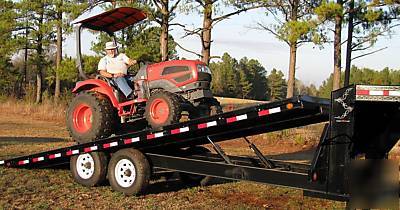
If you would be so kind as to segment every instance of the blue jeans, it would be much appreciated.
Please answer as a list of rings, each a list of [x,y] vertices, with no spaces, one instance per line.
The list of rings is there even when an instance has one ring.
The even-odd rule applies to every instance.
[[[122,92],[125,96],[126,97],[127,97],[132,94],[133,90],[132,89],[129,85],[127,80],[130,78],[122,77],[118,77],[116,78],[112,78],[115,83],[116,83],[118,87]]]

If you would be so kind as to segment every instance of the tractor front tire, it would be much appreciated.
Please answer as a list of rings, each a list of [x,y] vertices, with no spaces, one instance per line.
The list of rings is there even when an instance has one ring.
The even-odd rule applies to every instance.
[[[113,134],[118,126],[116,119],[115,111],[111,103],[107,97],[99,94],[91,93],[81,93],[76,96],[69,105],[66,118],[68,122],[66,122],[69,133],[73,140],[81,144],[93,141],[101,138],[105,138]]]
[[[147,102],[145,112],[145,116],[148,123],[153,129],[160,129],[164,126],[176,123],[178,123],[181,118],[182,109],[179,98],[175,95],[171,93],[163,91],[158,91],[152,94]]]

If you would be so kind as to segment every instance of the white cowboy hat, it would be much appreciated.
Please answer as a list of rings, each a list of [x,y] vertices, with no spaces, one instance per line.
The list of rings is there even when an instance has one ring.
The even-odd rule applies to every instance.
[[[115,43],[113,42],[107,42],[106,45],[105,50],[107,50],[116,49],[117,47]]]

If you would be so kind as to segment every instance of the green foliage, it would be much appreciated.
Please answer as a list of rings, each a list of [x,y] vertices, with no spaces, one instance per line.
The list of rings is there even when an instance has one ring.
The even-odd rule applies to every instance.
[[[322,1],[321,5],[316,8],[315,9],[314,11],[315,13],[321,21],[332,20],[338,15],[342,16],[344,11],[342,5],[336,3],[332,1],[328,1],[324,0],[326,1]]]
[[[160,62],[161,58],[159,38],[161,29],[158,27],[152,27],[145,29],[143,24],[140,26],[136,26],[128,27],[124,32],[124,34],[117,34],[117,42],[123,46],[119,51],[126,53],[130,58],[149,62]],[[104,55],[104,49],[105,43],[112,40],[109,36],[102,32],[98,37],[96,43],[92,43],[92,50],[96,52],[97,54]],[[173,59],[177,58],[176,51],[176,44],[173,38],[170,34],[169,37],[169,48],[170,50],[169,55],[169,59]]]
[[[20,77],[19,73],[17,71],[12,65],[10,61],[11,60],[6,60],[3,58],[4,59],[0,59],[0,95],[7,94],[5,95],[10,95],[15,93],[15,88],[16,90],[17,84],[15,84],[19,81]]]
[[[224,53],[220,61],[211,63],[210,66],[213,76],[212,87],[213,93],[219,96],[242,98],[260,100],[267,100],[267,90],[266,71],[262,65],[256,60],[252,59],[248,60],[246,57],[242,58],[239,62],[235,59],[231,57],[228,53]]]
[[[393,70],[386,68],[380,71],[375,70],[367,68],[359,68],[355,66],[352,66],[351,71],[350,80],[350,84],[355,84],[378,85],[400,85],[400,70]],[[332,85],[333,75],[330,75],[330,77],[326,79],[320,87],[319,90],[318,96],[328,98],[330,98],[330,94],[332,90]],[[340,76],[342,77],[342,82],[344,77],[344,73]]]
[[[12,1],[4,0],[0,0],[0,55],[0,59],[3,62],[11,55],[15,52],[16,48],[16,40],[12,35],[13,30],[16,28],[17,24],[16,19],[17,13],[11,8],[15,7],[14,3]]]
[[[160,62],[161,60],[160,45],[159,40],[161,29],[158,27],[152,27],[147,29],[146,29],[131,41],[127,46],[125,50],[126,54],[132,58],[143,61],[154,62]],[[169,34],[169,48],[168,46],[169,51],[168,56],[169,54],[169,59],[176,59],[177,57],[175,47],[176,49],[176,44],[172,36]]]
[[[268,86],[269,97],[271,101],[280,100],[285,98],[286,96],[286,82],[284,78],[284,74],[279,70],[277,70],[274,68],[270,73],[267,78]]]

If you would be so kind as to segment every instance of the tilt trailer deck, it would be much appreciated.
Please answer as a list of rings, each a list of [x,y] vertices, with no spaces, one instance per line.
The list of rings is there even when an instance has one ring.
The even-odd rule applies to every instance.
[[[343,201],[348,201],[350,197],[352,161],[361,157],[365,159],[386,159],[389,152],[397,142],[400,136],[400,86],[375,86],[353,85],[332,92],[331,100],[302,96],[260,105],[168,126],[158,131],[148,130],[120,135],[92,142],[7,160],[0,161],[1,165],[8,167],[42,168],[70,161],[72,175],[78,183],[88,186],[98,185],[107,178],[113,188],[126,194],[134,194],[143,193],[154,170],[160,169],[180,172],[183,181],[199,181],[206,176],[217,177],[234,180],[245,180],[303,189],[305,195]],[[258,134],[313,124],[326,122],[318,147],[310,164],[295,163],[270,159],[262,154],[246,137]],[[226,155],[216,142],[229,140],[243,138],[254,152],[256,157],[238,157]],[[206,148],[196,146],[211,143],[217,154],[210,153]]]

